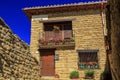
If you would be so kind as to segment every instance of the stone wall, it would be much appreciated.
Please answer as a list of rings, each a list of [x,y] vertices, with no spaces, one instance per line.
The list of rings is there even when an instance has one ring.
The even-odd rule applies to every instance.
[[[115,80],[120,80],[120,70],[119,72],[120,68],[120,0],[109,0],[107,8],[108,12],[107,10],[107,14],[110,14],[108,15],[107,16],[107,26],[109,31],[108,35],[109,39],[109,46],[111,46],[111,49],[109,49],[109,58],[111,70],[112,75],[112,79]]]
[[[19,37],[14,34],[13,33],[9,28],[0,17],[0,80],[38,80],[39,78],[39,68],[38,63],[34,57],[33,58],[30,52],[29,53],[29,48],[28,44],[27,44],[20,39]]]
[[[100,78],[100,73],[104,70],[105,66],[106,58],[106,54],[104,42],[104,33],[103,33],[105,25],[104,27],[102,24],[102,18],[101,14],[102,14],[100,10],[89,10],[85,11],[82,11],[69,13],[65,13],[68,15],[63,14],[64,18],[69,16],[66,16],[71,14],[70,18],[76,18],[76,20],[73,20],[72,23],[73,27],[72,25],[74,32],[75,30],[75,50],[59,50],[55,52],[60,55],[60,57],[59,61],[56,61],[56,72],[61,75],[59,76],[63,78],[68,78],[70,73],[71,72],[75,70],[78,70],[80,73],[80,79],[84,79],[82,78],[85,77],[84,70],[80,70],[77,65],[78,59],[77,49],[78,50],[97,50],[97,49],[99,50],[98,54],[99,62],[100,69],[96,69],[95,72],[95,80],[99,80]],[[105,19],[105,13],[103,18]],[[57,18],[58,20],[58,17]]]
[[[72,21],[72,27],[75,32],[75,49],[69,50],[56,50],[55,53],[59,54],[59,60],[57,61],[55,61],[55,73],[58,74],[59,74],[60,78],[69,78],[70,72],[76,70],[80,72],[80,79],[82,80],[84,76],[85,78],[84,71],[85,70],[79,70],[77,65],[78,59],[78,55],[77,50],[91,50],[95,49],[99,50],[98,55],[99,60],[99,64],[100,68],[99,69],[95,69],[95,80],[100,80],[100,73],[104,70],[106,61],[106,54],[104,38],[104,27],[106,27],[105,22],[106,24],[105,17],[105,11],[101,12],[101,10],[82,10],[78,11],[62,12],[61,12],[45,14],[48,15],[49,20],[53,20],[68,19],[74,18],[76,19]],[[32,21],[31,35],[31,39],[30,50],[34,56],[39,60],[37,61],[41,60],[39,58],[40,55],[39,54],[35,54],[35,51],[39,49],[38,45],[39,33],[40,31],[40,34],[43,30],[43,23],[38,20],[32,20],[31,23]]]

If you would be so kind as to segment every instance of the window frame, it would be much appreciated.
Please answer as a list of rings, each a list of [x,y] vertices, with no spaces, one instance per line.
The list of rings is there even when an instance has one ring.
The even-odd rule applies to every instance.
[[[99,53],[98,55],[99,51],[98,49],[94,50],[77,50],[78,56],[78,68],[79,70],[88,69],[99,69],[100,68],[99,61]],[[79,53],[86,53],[84,54],[92,52],[94,55],[94,53],[97,54],[97,59],[96,64],[97,62],[97,68],[87,68],[89,67],[85,68],[80,68],[80,62],[81,64],[80,59],[79,55],[80,57]],[[84,63],[83,61],[82,63]],[[88,61],[88,63],[89,63],[89,62]],[[92,61],[92,63],[93,63],[93,62]]]

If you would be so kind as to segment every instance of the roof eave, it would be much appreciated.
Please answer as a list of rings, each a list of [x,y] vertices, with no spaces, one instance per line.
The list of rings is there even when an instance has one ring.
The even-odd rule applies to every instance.
[[[46,6],[42,6],[34,7],[30,7],[26,8],[28,7],[24,8],[23,9],[23,10],[27,10],[38,9],[42,9],[51,8],[64,7],[69,6],[73,6],[80,5],[78,6],[83,5],[87,5],[94,4],[107,3],[107,1],[97,1],[99,2],[94,2],[82,3],[77,3],[69,4],[57,5],[52,5],[48,6],[50,5]]]
[[[98,9],[105,8],[105,7],[107,3],[107,1],[103,1],[101,2],[87,3],[79,4],[81,3],[77,4],[65,5],[54,6],[50,6],[38,7],[28,8],[24,8],[23,10],[27,16],[31,19],[31,16],[33,15],[42,14],[40,13],[44,14],[48,13],[59,12],[68,11],[73,9],[73,11],[80,9],[79,10],[93,9],[91,8],[96,9]],[[91,5],[93,6],[90,6]]]

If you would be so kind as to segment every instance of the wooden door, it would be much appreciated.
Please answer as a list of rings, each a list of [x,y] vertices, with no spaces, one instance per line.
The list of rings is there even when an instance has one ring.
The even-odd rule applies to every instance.
[[[41,66],[40,72],[41,76],[54,76],[55,74],[55,67],[54,54],[55,56],[54,50],[42,50],[41,53],[41,63],[42,61]]]

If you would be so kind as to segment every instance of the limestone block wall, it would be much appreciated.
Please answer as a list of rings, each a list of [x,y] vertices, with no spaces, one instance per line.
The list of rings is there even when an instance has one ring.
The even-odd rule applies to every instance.
[[[52,13],[46,14],[44,15],[48,15],[48,20],[53,20],[66,19],[70,19],[74,18],[75,20],[72,21],[72,29],[74,30],[75,34],[75,49],[65,50],[57,50],[56,49],[55,54],[59,54],[59,60],[57,61],[55,61],[55,73],[58,74],[59,74],[60,78],[69,78],[70,72],[76,70],[80,72],[80,79],[84,79],[82,78],[85,77],[84,70],[82,70],[78,69],[78,64],[77,66],[78,58],[78,54],[77,50],[91,50],[96,49],[94,50],[99,50],[98,53],[99,64],[100,68],[99,69],[95,69],[95,80],[100,80],[100,74],[104,69],[105,68],[106,56],[104,37],[104,30],[106,26],[105,16],[104,9],[101,13],[101,10],[81,10],[79,11],[61,12]],[[43,29],[43,27],[42,22],[41,24],[39,20],[33,20],[32,23],[32,30],[31,35],[32,33],[31,40],[30,50],[34,52],[33,54],[35,54],[35,51],[40,48],[35,46],[39,45],[37,44],[38,38],[38,29],[40,30],[40,34]],[[102,17],[102,12],[103,14],[104,16]],[[41,15],[43,15],[42,13]],[[39,57],[38,55],[37,57]]]
[[[77,66],[78,59],[78,55],[75,50],[56,50],[56,52],[54,53],[59,54],[59,60],[55,61],[56,73],[57,74],[59,74],[60,78],[69,78],[70,72],[75,71],[73,70],[78,70],[78,64]]]
[[[85,70],[81,70],[79,69],[77,64],[78,60],[78,54],[77,50],[99,50],[98,53],[98,60],[100,68],[99,69],[95,69],[95,80],[99,80],[100,78],[100,74],[104,69],[105,68],[106,56],[104,37],[104,27],[107,27],[104,25],[103,27],[103,22],[104,20],[104,24],[106,23],[104,19],[103,21],[102,19],[102,15],[101,17],[102,12],[99,10],[89,10],[85,11],[72,12],[66,13],[68,12],[54,14],[51,15],[50,13],[51,18],[49,19],[53,19],[57,18],[56,19],[69,18],[73,18],[77,19],[72,21],[72,26],[75,33],[75,49],[73,50],[56,50],[56,53],[60,55],[60,57],[59,61],[56,61],[56,73],[61,75],[60,76],[60,77],[65,78],[69,78],[70,72],[76,70],[78,70],[80,73],[81,80],[84,76],[85,78],[84,71]],[[105,13],[104,16],[103,18],[105,18]],[[103,12],[104,14],[104,11]]]
[[[36,58],[39,63],[40,59],[39,57],[41,56],[38,54],[36,54],[36,52],[39,48],[39,44],[38,41],[40,37],[41,37],[43,36],[39,36],[42,34],[43,30],[43,24],[36,20],[34,21],[32,21],[31,24],[32,24],[31,29],[31,39],[30,43],[31,47],[30,45],[30,51],[35,58]]]
[[[14,34],[13,33],[3,21],[4,20],[0,19],[0,80],[38,80],[39,78],[39,69],[38,62],[36,60],[31,54],[29,50],[29,48],[28,44],[27,44],[20,39],[19,37]]]
[[[107,10],[107,14],[110,14],[106,16],[108,17],[107,20],[107,27],[109,31],[108,38],[109,36],[109,45],[111,46],[111,50],[109,50],[109,58],[111,70],[112,75],[112,79],[115,80],[120,80],[120,70],[119,72],[120,66],[120,36],[119,38],[120,34],[120,1],[118,0],[109,0],[108,3]]]

